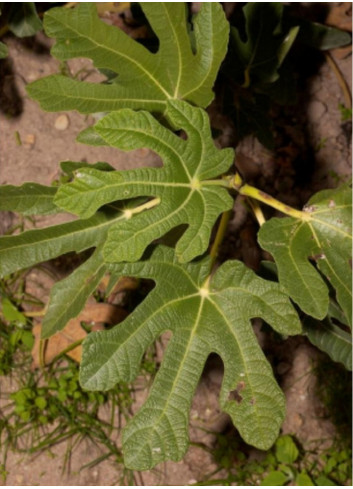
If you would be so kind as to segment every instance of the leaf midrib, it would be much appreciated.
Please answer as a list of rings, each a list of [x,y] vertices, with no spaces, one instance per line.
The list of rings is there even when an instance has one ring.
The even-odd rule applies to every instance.
[[[64,238],[70,237],[87,232],[94,231],[101,228],[108,227],[112,225],[116,222],[122,219],[126,219],[123,214],[115,219],[109,220],[97,225],[93,225],[89,227],[80,229],[70,233],[70,232],[63,234],[59,236],[52,236],[47,239],[44,239],[39,242],[40,244]],[[34,242],[26,242],[28,243],[23,243],[16,246],[11,246],[11,248],[0,248],[0,251],[12,249],[10,250],[18,249],[24,247],[32,246]],[[92,246],[96,246],[101,241],[97,240]],[[26,232],[32,232],[36,230],[30,230]],[[72,222],[77,222],[81,219],[76,220]],[[49,229],[51,228],[46,228]]]
[[[156,103],[165,106],[166,102],[165,100],[151,99],[124,97],[125,98],[120,97],[117,99],[111,97],[109,98],[88,96],[87,94],[83,95],[77,94],[73,95],[69,92],[65,92],[65,99],[81,100],[85,101],[87,100],[100,101],[108,103],[112,103],[116,102],[118,103],[123,102],[140,103],[142,102],[147,104],[152,103]],[[93,87],[91,88],[102,87],[109,89],[114,85],[101,85],[96,83],[79,81],[75,80],[78,83],[88,85]],[[41,88],[40,91],[43,92],[47,92],[52,98],[53,90],[49,88],[45,89]],[[58,78],[61,80],[67,78],[60,75],[54,75],[46,78]],[[120,88],[117,84],[116,86]]]
[[[182,61],[181,50],[178,36],[177,36],[174,23],[170,17],[168,10],[166,7],[165,2],[160,2],[163,7],[167,18],[168,18],[169,24],[173,33],[173,35],[177,49],[178,55],[178,76],[175,87],[174,94],[171,98],[177,99],[179,90],[180,83],[182,76]]]
[[[297,271],[297,276],[307,292],[308,295],[312,300],[315,305],[315,309],[320,315],[321,311],[321,308],[317,306],[317,302],[315,297],[311,292],[311,288],[307,286],[307,285],[303,278],[302,278],[304,274],[301,272],[297,264],[297,260],[293,257],[292,250],[293,246],[292,244],[295,237],[298,233],[300,229],[304,226],[306,222],[300,221],[300,224],[294,232],[290,237],[288,243],[288,254],[291,260],[293,267]],[[304,257],[306,265],[310,266],[307,257]]]
[[[67,28],[76,34],[79,38],[83,38],[87,40],[99,48],[109,51],[116,55],[120,56],[136,66],[139,70],[146,74],[160,91],[165,95],[167,99],[171,99],[174,97],[168,93],[162,85],[152,75],[143,65],[139,63],[134,59],[122,53],[123,52],[116,51],[108,46],[103,45],[94,40],[88,36],[79,31],[72,26],[66,24],[62,22],[65,26]],[[154,56],[158,56],[158,53],[154,54],[146,49],[148,55]]]
[[[194,293],[186,296],[177,298],[164,303],[158,308],[154,308],[153,313],[144,320],[135,330],[132,334],[128,336],[124,341],[119,343],[117,348],[115,349],[101,367],[95,371],[94,375],[90,377],[89,382],[91,383],[93,379],[97,380],[97,376],[99,378],[102,370],[104,369],[107,363],[109,363],[116,353],[116,350],[122,348],[144,328],[146,323],[148,323],[155,316],[159,313],[164,309],[169,307],[174,304],[191,298],[199,295],[198,293]],[[97,335],[102,334],[98,332]],[[153,294],[153,291],[150,293]],[[110,345],[112,344],[110,341]]]
[[[166,143],[165,139],[163,141],[152,133],[141,130],[135,127],[131,128],[132,127],[107,127],[103,126],[103,129],[97,128],[97,131],[103,139],[105,139],[108,144],[112,144],[104,136],[102,133],[107,130],[123,131],[123,132],[135,134],[141,134],[147,138],[157,142],[157,147],[162,144],[164,147],[168,148],[173,155],[174,155],[176,160],[180,162],[181,166],[189,180],[191,185],[192,177],[188,170],[187,163],[183,160],[182,155],[177,152],[176,148]],[[186,142],[179,138],[181,143],[185,143]],[[118,149],[124,149],[118,146],[117,145]]]
[[[163,218],[158,220],[156,224],[156,222],[154,222],[148,226],[139,230],[134,233],[134,238],[142,233],[144,233],[149,229],[157,224],[159,224],[169,219],[176,214],[177,214],[187,205],[195,191],[196,190],[191,190],[189,193],[187,198],[180,204],[178,208],[177,208],[172,212]]]
[[[330,210],[332,211],[336,211],[338,209],[343,209],[350,208],[353,206],[350,204],[346,204],[342,205],[335,205],[332,209],[319,209],[312,212],[311,211],[311,215],[313,215],[325,213],[329,213]],[[315,204],[316,203],[312,204],[315,205]]]
[[[331,224],[326,221],[321,220],[316,218],[312,218],[311,221],[315,222],[316,222],[328,228],[333,230],[335,233],[343,235],[344,238],[352,239],[352,235],[338,227],[335,226]],[[310,221],[306,221],[306,222],[310,222]]]
[[[160,414],[153,424],[153,430],[154,426],[158,425],[162,417],[164,416],[168,419],[166,415],[166,411],[169,405],[169,401],[174,391],[175,386],[180,378],[181,373],[184,365],[189,353],[189,349],[193,342],[195,335],[195,333],[199,325],[200,320],[202,316],[203,305],[205,301],[205,297],[202,297],[198,294],[193,294],[200,297],[200,303],[193,327],[191,328],[188,342],[184,350],[184,354],[179,366],[177,373],[174,379],[168,395],[164,402],[164,407],[161,411]],[[140,431],[142,431],[146,428],[142,428],[142,430],[135,430],[130,436],[130,437],[125,439],[124,442],[125,443],[133,436]],[[183,300],[189,299],[194,296],[186,297]],[[175,439],[175,436],[173,431],[173,435]],[[175,445],[177,446],[177,441]]]
[[[330,262],[326,256],[325,261],[333,275],[337,278],[337,280],[346,291],[351,298],[352,296],[352,292],[341,279],[340,277],[332,266]],[[308,223],[318,247],[321,251],[323,249],[323,245],[322,247],[321,244],[320,240],[315,231],[314,227],[309,222],[309,223]]]

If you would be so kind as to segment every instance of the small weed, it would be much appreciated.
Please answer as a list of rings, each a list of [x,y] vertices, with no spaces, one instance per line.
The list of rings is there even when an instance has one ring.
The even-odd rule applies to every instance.
[[[338,104],[340,105],[338,106],[341,113],[341,121],[344,122],[351,121],[352,119],[352,108],[347,107],[342,104]]]
[[[255,452],[243,443],[233,432],[225,434],[217,434],[216,446],[212,451],[214,459],[218,466],[217,470],[208,475],[204,480],[194,485],[247,485],[276,486],[295,485],[299,486],[308,485],[316,486],[327,485],[345,485],[350,481],[352,466],[351,459],[352,453],[350,449],[344,448],[337,444],[328,449],[323,450],[318,446],[311,450],[303,450],[292,435],[284,435],[280,436],[272,449],[267,452]],[[218,473],[222,473],[223,477],[219,479],[214,478]]]
[[[327,142],[327,137],[323,137],[317,144],[315,148],[315,152],[318,152],[326,146]]]
[[[317,393],[325,407],[328,416],[334,423],[342,443],[351,446],[352,420],[352,372],[348,371],[339,364],[334,363],[325,356],[316,366],[317,383],[318,389]]]
[[[123,467],[121,450],[114,441],[118,436],[123,419],[127,419],[132,405],[134,387],[126,383],[121,383],[108,392],[91,392],[83,390],[79,383],[79,366],[74,361],[62,356],[52,364],[40,370],[31,370],[31,351],[33,344],[32,326],[31,321],[22,310],[21,299],[26,300],[23,275],[8,277],[0,282],[1,300],[0,329],[0,375],[7,376],[11,386],[16,385],[16,390],[9,393],[2,389],[1,394],[3,405],[0,415],[0,435],[2,447],[0,463],[0,476],[5,482],[7,476],[6,463],[9,450],[32,454],[47,450],[62,442],[67,442],[67,448],[62,472],[70,472],[70,461],[72,452],[85,438],[101,449],[102,453],[99,457],[86,463],[81,469],[91,467],[110,457],[120,466],[121,477],[117,483],[134,485],[136,475],[131,471]],[[152,346],[145,356],[142,366],[142,378],[146,379],[155,373],[156,365],[154,360],[155,350]]]

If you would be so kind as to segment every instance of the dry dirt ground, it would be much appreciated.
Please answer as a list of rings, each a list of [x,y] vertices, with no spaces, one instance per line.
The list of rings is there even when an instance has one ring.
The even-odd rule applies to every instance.
[[[58,71],[59,63],[48,53],[48,40],[40,33],[34,41],[21,42],[9,36],[6,40],[10,49],[10,59],[3,62],[1,88],[1,105],[12,117],[0,112],[0,184],[20,184],[26,180],[48,184],[59,176],[58,162],[68,159],[76,161],[107,161],[119,169],[155,164],[156,157],[144,149],[126,154],[116,149],[88,147],[75,142],[75,135],[93,121],[77,113],[56,114],[42,112],[37,103],[29,99],[25,90],[26,83]],[[300,118],[286,128],[287,133],[300,140],[302,134],[298,127],[304,127],[315,153],[315,169],[310,189],[306,187],[303,192],[308,194],[326,186],[335,186],[336,179],[350,174],[350,142],[343,128],[338,104],[344,102],[341,88],[334,73],[328,64],[324,63],[317,74],[310,79]],[[324,408],[315,395],[316,378],[312,373],[317,351],[304,340],[292,340],[291,355],[279,354],[276,367],[279,380],[287,398],[287,415],[283,428],[284,433],[294,433],[305,446],[313,440],[332,438],[336,430],[330,421],[322,416]],[[99,454],[95,446],[85,442],[72,452],[71,472],[62,474],[65,446],[61,445],[48,452],[33,456],[9,453],[7,485],[93,485],[100,486],[116,484],[119,479],[121,469],[108,460],[93,468],[80,471],[80,467]],[[228,424],[228,418],[220,413],[217,398],[222,378],[222,371],[217,362],[208,366],[195,396],[191,413],[191,440],[211,445],[215,438],[196,427],[201,426],[210,431],[223,430]],[[137,481],[136,485],[187,485],[200,480],[215,467],[211,455],[193,445],[182,462],[164,464],[153,471],[144,473]],[[276,176],[277,168],[273,162],[275,157],[252,138],[247,138],[238,149],[239,163],[252,179],[263,174],[264,184]],[[336,59],[346,81],[351,84],[351,55]],[[245,209],[237,204],[238,216],[233,223],[234,241],[238,240],[237,233],[246,219]],[[12,214],[2,214],[0,225],[3,231],[10,226],[13,219]],[[288,188],[278,188],[278,198],[282,194],[289,204],[297,205],[298,196],[288,200]],[[242,258],[251,262],[251,247],[238,251]],[[87,60],[77,60],[71,67],[74,72],[87,65]],[[51,217],[38,219],[36,226],[42,226],[53,222]],[[138,393],[137,406],[146,394],[146,390]],[[5,384],[1,379],[2,390]]]

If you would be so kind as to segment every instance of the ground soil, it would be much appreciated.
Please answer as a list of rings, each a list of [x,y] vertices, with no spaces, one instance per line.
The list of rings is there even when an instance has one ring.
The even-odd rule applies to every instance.
[[[44,112],[27,95],[25,89],[26,83],[58,71],[59,63],[49,55],[50,42],[41,33],[34,39],[24,42],[9,36],[6,40],[10,50],[10,58],[2,63],[0,129],[0,184],[17,184],[30,181],[48,184],[59,177],[58,162],[68,159],[75,161],[107,161],[118,169],[158,164],[156,156],[144,149],[126,154],[116,149],[88,147],[74,142],[77,133],[93,122],[92,118],[73,112],[62,114]],[[247,179],[257,182],[279,198],[292,205],[301,205],[312,194],[321,188],[332,187],[351,173],[350,139],[346,127],[342,122],[338,105],[345,102],[337,77],[326,62],[308,79],[299,110],[292,121],[285,120],[283,130],[290,136],[296,147],[310,148],[314,159],[312,177],[304,186],[298,187],[291,171],[280,175],[276,156],[264,148],[251,136],[239,145],[237,165]],[[322,355],[304,339],[294,339],[276,353],[275,371],[287,398],[287,416],[283,426],[283,433],[293,433],[305,446],[314,440],[334,439],[335,427],[330,419],[325,416],[325,407],[316,395],[316,378],[313,371],[315,360]],[[92,485],[101,486],[118,484],[122,468],[110,461],[105,461],[91,469],[79,470],[83,464],[99,455],[99,449],[84,441],[72,454],[70,473],[61,473],[66,446],[62,444],[45,453],[34,456],[9,452],[7,464],[7,485]],[[222,367],[216,359],[210,359],[192,405],[190,437],[193,441],[205,443],[211,448],[216,436],[204,431],[223,431],[229,426],[228,417],[220,412],[217,397],[222,379]],[[216,467],[211,454],[194,445],[189,450],[184,460],[178,463],[167,463],[141,475],[136,481],[136,485],[188,485],[200,480]],[[246,210],[238,200],[225,251],[228,255],[243,259],[250,267],[258,258],[258,249],[254,241]],[[343,57],[341,53],[332,53],[346,81],[351,85],[351,56],[348,51]],[[2,213],[0,223],[0,231],[5,232],[14,222],[15,216],[10,213]],[[44,300],[49,292],[46,284],[38,285],[41,278],[35,275],[32,281]],[[77,60],[70,65],[73,71],[89,67],[87,60]],[[36,227],[58,222],[57,218],[46,217],[36,220]],[[135,409],[140,405],[147,393],[146,389],[138,391]],[[64,129],[57,129],[61,115],[64,115]],[[10,388],[2,378],[2,390]],[[68,216],[60,215],[59,220],[64,220]]]

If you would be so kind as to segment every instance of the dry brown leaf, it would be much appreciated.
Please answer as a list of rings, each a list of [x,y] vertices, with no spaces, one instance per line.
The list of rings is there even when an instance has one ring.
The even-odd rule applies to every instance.
[[[124,12],[128,9],[130,8],[130,2],[97,2],[96,5],[98,14],[103,15],[107,13],[120,13]]]
[[[108,324],[112,325],[122,321],[127,315],[127,311],[121,307],[104,303],[96,303],[94,304],[87,304],[85,308],[78,317],[70,320],[64,329],[43,342],[43,358],[45,366],[50,363],[60,354],[74,343],[84,339],[87,334],[81,325],[81,321],[92,325],[92,331],[104,330],[104,324]],[[40,357],[40,345],[41,323],[34,326],[32,331],[35,339],[34,345],[32,351],[32,369],[38,368],[41,364]],[[82,347],[80,345],[66,353],[68,356],[77,362],[81,362]]]
[[[113,289],[110,295],[125,291],[131,291],[136,290],[139,286],[140,281],[138,279],[131,277],[121,277],[116,284]],[[107,289],[110,280],[110,276],[106,275],[105,275],[101,281],[99,285],[99,290],[103,292]]]
[[[138,279],[131,277],[121,277],[114,288],[112,292],[113,293],[115,294],[124,291],[131,291],[136,290],[139,286],[140,281]]]

